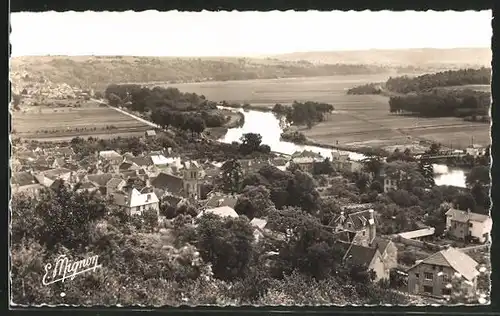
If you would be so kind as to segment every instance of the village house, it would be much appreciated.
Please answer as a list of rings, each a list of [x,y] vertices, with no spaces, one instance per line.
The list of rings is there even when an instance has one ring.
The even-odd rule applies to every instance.
[[[51,187],[54,182],[59,179],[64,181],[69,184],[74,184],[76,179],[74,176],[74,172],[70,170],[63,168],[56,168],[58,169],[53,169],[37,173],[35,176],[38,182],[42,185],[46,187]]]
[[[113,150],[109,150],[107,151],[103,151],[99,152],[99,157],[101,161],[105,161],[112,164],[117,165],[121,164],[123,161],[124,160],[122,156],[115,151]]]
[[[259,242],[264,236],[264,234],[267,224],[267,220],[263,218],[254,218],[250,221],[250,225],[254,228],[254,233],[253,233],[255,241],[255,242]]]
[[[353,243],[349,245],[349,246],[342,259],[347,266],[352,265],[363,266],[369,271],[373,271],[375,275],[374,282],[377,282],[383,279],[388,280],[389,278],[389,270],[387,269],[381,254],[377,247],[367,247],[359,245]]]
[[[180,197],[184,195],[183,190],[183,178],[169,173],[162,172],[156,177],[151,180],[151,185],[155,188],[164,192],[162,195],[169,194]]]
[[[148,209],[156,211],[158,217],[159,215],[159,200],[154,192],[150,193],[142,193],[134,188],[129,190],[126,192],[122,192],[114,193],[112,196],[114,200],[115,204],[125,209],[126,212],[130,215],[142,215],[144,211],[148,210]]]
[[[79,182],[75,187],[75,191],[79,193],[81,193],[85,191],[92,192],[94,192],[98,190],[100,188],[95,183],[88,181],[84,181],[86,182]]]
[[[106,184],[106,195],[108,196],[112,196],[114,193],[119,192],[123,189],[126,185],[127,184],[125,180],[121,178],[119,178],[113,177],[115,178],[111,178]]]
[[[294,157],[296,158],[292,158],[291,162],[297,165],[302,171],[307,172],[312,174],[314,170],[314,163],[318,161],[318,158],[308,157]]]
[[[486,242],[490,240],[490,234],[492,227],[492,220],[490,216],[467,211],[463,211],[452,208],[446,212],[446,229],[448,234],[458,239],[465,240],[471,237],[482,243]]]
[[[208,208],[212,208],[226,206],[233,208],[233,210],[237,202],[237,198],[236,196],[228,195],[217,192],[218,193],[211,194],[208,198],[205,203],[205,207]]]
[[[213,214],[223,218],[225,217],[238,218],[239,216],[236,211],[232,208],[227,206],[224,206],[220,207],[203,210],[197,215],[197,219],[201,217],[205,214]]]
[[[472,144],[474,145],[468,146],[465,150],[466,154],[470,155],[476,158],[480,156],[485,155],[486,151],[486,148],[477,144]]]
[[[367,247],[372,244],[376,236],[376,220],[373,209],[370,209],[349,214],[346,217],[344,212],[341,212],[341,215],[334,219],[332,224],[333,224],[335,231],[348,231],[354,233],[353,243]]]
[[[471,293],[475,293],[477,282],[477,277],[479,273],[477,269],[478,263],[464,253],[454,248],[450,248],[440,251],[420,261],[408,270],[408,293],[413,294],[426,295],[438,297],[451,296],[451,288],[450,284],[453,276],[458,273],[463,280],[467,290]]]
[[[354,262],[363,261],[367,265],[375,267],[375,271],[378,275],[376,279],[385,278],[389,275],[391,269],[397,267],[397,249],[394,243],[388,239],[376,236],[376,229],[377,221],[372,209],[358,211],[345,216],[343,211],[341,215],[333,220],[334,229],[337,240],[356,246],[351,254],[353,256],[362,256],[359,258],[353,258]],[[366,261],[369,256],[370,262]]]
[[[406,179],[407,180],[411,178],[403,171],[400,171],[392,173],[388,173],[384,170],[382,170],[380,175],[383,179],[383,184],[384,192],[386,193],[393,190],[398,190],[400,186],[402,181]]]
[[[148,138],[153,138],[157,135],[156,134],[155,130],[148,130],[145,132],[145,136]]]
[[[114,176],[114,174],[108,173],[103,173],[101,174],[87,174],[81,181],[81,183],[90,182],[92,182],[98,189],[101,194],[106,195],[106,190],[107,190],[106,186],[109,180],[111,180]]]
[[[370,245],[373,248],[377,248],[380,254],[385,267],[385,275],[389,275],[391,270],[397,267],[398,263],[397,262],[398,250],[394,242],[389,239],[383,238],[376,236]]]
[[[12,194],[23,193],[27,194],[31,196],[35,196],[45,187],[40,184],[32,173],[28,172],[14,172],[11,176],[11,186]]]
[[[351,160],[349,156],[349,154],[343,154],[337,151],[332,151],[332,160],[331,162],[334,169],[334,170],[339,171],[357,172],[361,172],[363,169],[363,164],[359,162]]]

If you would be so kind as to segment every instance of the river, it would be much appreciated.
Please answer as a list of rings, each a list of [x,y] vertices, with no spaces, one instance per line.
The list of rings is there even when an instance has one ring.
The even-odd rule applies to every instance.
[[[262,143],[270,146],[273,151],[288,154],[292,154],[297,151],[309,150],[320,154],[326,158],[332,158],[332,149],[324,148],[315,146],[299,145],[289,142],[281,140],[281,136],[282,130],[279,119],[271,112],[253,111],[255,110],[244,111],[241,109],[238,110],[245,115],[245,119],[243,127],[229,129],[225,136],[218,141],[226,143],[238,142],[241,136],[246,133],[259,133],[262,137]],[[465,187],[465,171],[457,168],[450,168],[446,165],[434,164],[433,167],[435,175],[435,181],[436,185],[448,185],[460,187]],[[359,153],[344,151],[339,152],[349,154],[350,159],[358,161],[363,159],[365,156]],[[227,108],[234,111],[235,109]]]

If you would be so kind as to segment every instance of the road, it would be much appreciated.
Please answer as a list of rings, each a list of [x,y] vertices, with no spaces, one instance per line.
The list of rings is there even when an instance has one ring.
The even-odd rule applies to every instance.
[[[111,106],[107,103],[101,100],[91,98],[91,100],[101,104],[104,104],[110,108],[115,110],[134,119],[143,123],[154,128],[161,128],[160,126],[144,119],[137,116],[129,113],[123,110],[116,107]]]

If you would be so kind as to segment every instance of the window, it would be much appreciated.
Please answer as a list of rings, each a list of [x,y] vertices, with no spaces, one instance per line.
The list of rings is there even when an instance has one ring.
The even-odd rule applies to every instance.
[[[439,268],[439,271],[443,271],[443,267],[441,265]]]
[[[434,289],[430,286],[424,286],[423,289],[424,292],[427,293],[432,294],[433,290]]]
[[[472,228],[473,227],[473,223],[469,223],[469,228]]]
[[[424,276],[426,280],[432,280],[433,278],[433,274],[431,273],[426,272],[425,274],[424,272]]]
[[[419,278],[419,273],[415,273],[415,277],[418,278]]]
[[[451,289],[445,288],[446,289],[442,289],[442,295],[451,295]]]
[[[436,270],[436,266],[434,264],[432,267],[433,270]]]
[[[366,231],[364,231],[363,230],[362,235],[365,236]]]
[[[443,277],[443,283],[448,283],[452,280],[451,279],[447,274],[443,274],[442,279]]]

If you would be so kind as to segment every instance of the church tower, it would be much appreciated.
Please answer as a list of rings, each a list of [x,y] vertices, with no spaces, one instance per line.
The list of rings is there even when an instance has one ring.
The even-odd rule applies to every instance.
[[[196,161],[187,161],[183,163],[183,184],[184,194],[186,198],[190,198],[197,199],[201,196],[201,187],[202,169]]]

